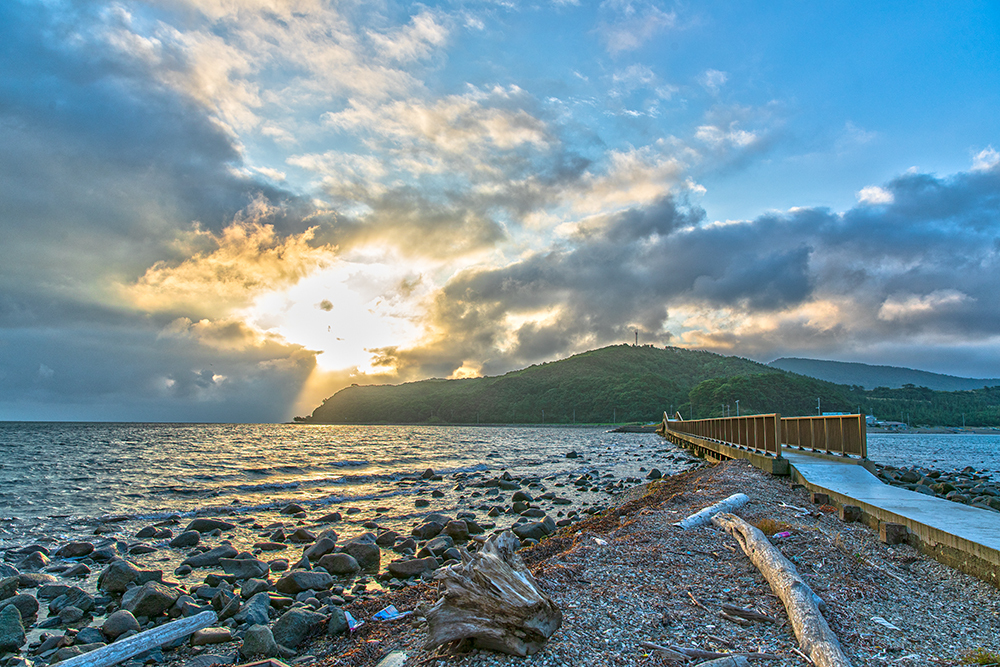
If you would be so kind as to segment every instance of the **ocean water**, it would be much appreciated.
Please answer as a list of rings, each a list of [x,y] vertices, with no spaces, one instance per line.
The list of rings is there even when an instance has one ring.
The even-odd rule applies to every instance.
[[[110,518],[124,540],[139,527],[170,516],[217,515],[252,517],[263,524],[289,518],[277,512],[290,501],[304,505],[311,513],[341,511],[346,532],[364,532],[360,524],[376,518],[382,526],[407,529],[415,518],[432,511],[476,510],[491,499],[456,482],[456,475],[472,480],[490,478],[507,471],[517,477],[544,478],[550,489],[573,499],[577,509],[609,500],[605,494],[578,495],[571,484],[561,485],[582,474],[643,478],[652,466],[667,474],[688,468],[692,457],[653,434],[612,433],[602,428],[531,427],[361,426],[268,424],[179,424],[23,423],[0,423],[0,547],[40,540],[93,539],[94,528]],[[418,483],[415,478],[428,467],[445,476],[442,482]],[[416,495],[437,491],[428,509],[415,509]],[[568,451],[577,451],[581,458],[565,458]]]
[[[416,519],[430,511],[476,511],[479,519],[497,498],[462,484],[497,476],[503,472],[539,480],[547,489],[572,500],[576,510],[607,503],[610,497],[598,490],[580,494],[569,481],[585,473],[606,479],[643,478],[653,466],[668,474],[688,469],[693,457],[654,434],[609,433],[605,428],[533,427],[372,426],[261,424],[141,424],[0,422],[0,548],[37,541],[92,540],[96,526],[115,526],[119,539],[130,540],[138,528],[169,516],[215,515],[251,519],[259,525],[289,519],[278,511],[290,501],[307,506],[311,516],[339,510],[346,517],[337,530],[360,533],[368,520],[406,532]],[[960,435],[872,434],[867,441],[871,459],[898,466],[919,465],[947,470],[969,467],[1000,474],[1000,435]],[[428,467],[445,476],[441,482],[419,482],[416,478]],[[249,545],[263,533],[247,529],[238,541]],[[418,496],[430,500],[430,508],[416,509]],[[565,458],[568,451],[578,451],[580,458]]]
[[[918,466],[947,471],[969,467],[995,475],[1000,474],[1000,435],[972,434],[869,434],[867,438],[868,456],[874,461],[899,467]]]

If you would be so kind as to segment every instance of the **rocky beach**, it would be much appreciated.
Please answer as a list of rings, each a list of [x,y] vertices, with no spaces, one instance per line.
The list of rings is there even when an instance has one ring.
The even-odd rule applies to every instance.
[[[666,664],[681,651],[690,664],[731,653],[776,665],[805,665],[781,604],[727,533],[711,526],[685,532],[672,524],[735,492],[747,493],[751,502],[737,513],[766,532],[828,606],[827,618],[854,664],[949,665],[1000,650],[1000,597],[992,587],[933,561],[906,545],[884,546],[869,527],[840,521],[831,507],[811,505],[807,493],[738,461],[709,467],[651,435],[647,463],[660,459],[689,469],[666,477],[651,469],[641,478],[586,473],[545,477],[489,471],[442,473],[426,468],[396,481],[409,489],[414,512],[404,523],[380,508],[289,503],[258,517],[237,507],[203,516],[170,516],[146,523],[110,516],[94,523],[88,539],[42,539],[6,550],[0,573],[0,661],[5,667],[53,664],[181,619],[212,611],[218,619],[212,625],[128,659],[128,667],[150,664],[209,666],[275,656],[290,664],[347,665],[405,664],[494,665],[611,665]],[[476,552],[491,533],[512,529],[522,544],[520,554],[540,586],[562,610],[563,625],[536,655],[524,659],[457,646],[440,653],[427,651],[423,610],[439,596],[435,573],[460,562],[462,551]],[[944,475],[925,470],[913,483],[905,472],[886,470],[898,483],[973,484],[980,492],[995,486],[973,471]]]

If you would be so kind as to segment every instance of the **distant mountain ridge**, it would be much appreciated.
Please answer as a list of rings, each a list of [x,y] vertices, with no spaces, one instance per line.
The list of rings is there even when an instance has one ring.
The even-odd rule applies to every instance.
[[[925,387],[937,391],[959,391],[981,389],[985,387],[1000,386],[1000,378],[966,378],[900,367],[867,364],[856,362],[845,362],[798,358],[780,358],[768,363],[771,367],[842,385],[858,385],[870,390],[880,386],[897,389],[909,384],[919,387]]]

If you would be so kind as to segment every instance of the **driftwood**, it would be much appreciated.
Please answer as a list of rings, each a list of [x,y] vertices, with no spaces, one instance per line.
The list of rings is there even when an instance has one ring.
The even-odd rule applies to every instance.
[[[850,667],[851,663],[844,654],[838,640],[820,611],[817,596],[803,580],[794,566],[771,544],[760,530],[733,514],[718,514],[711,520],[715,525],[725,529],[733,536],[753,563],[763,575],[776,595],[782,600],[799,644],[803,650],[818,667]]]
[[[472,555],[462,549],[462,562],[439,571],[434,578],[441,581],[443,595],[425,614],[429,632],[427,648],[434,648],[457,640],[470,639],[476,648],[498,651],[523,657],[537,652],[561,625],[562,613],[551,598],[541,593],[536,582],[516,552],[521,543],[509,530],[490,538],[478,553]]]
[[[730,496],[715,504],[687,517],[674,525],[678,526],[684,529],[689,529],[698,527],[709,524],[715,515],[724,512],[732,511],[741,507],[749,502],[749,497],[741,492]]]
[[[214,611],[205,611],[190,617],[173,621],[137,634],[88,653],[73,657],[59,663],[64,667],[109,667],[124,661],[131,657],[193,633],[198,630],[208,627],[216,622],[217,617]]]

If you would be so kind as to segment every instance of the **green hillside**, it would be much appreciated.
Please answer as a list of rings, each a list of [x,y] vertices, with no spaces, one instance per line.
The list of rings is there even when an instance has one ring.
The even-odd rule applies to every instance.
[[[296,420],[311,423],[560,423],[641,422],[659,420],[665,411],[679,410],[685,419],[735,415],[737,399],[741,415],[778,412],[785,416],[817,414],[817,399],[825,412],[861,412],[885,419],[935,425],[962,426],[1000,426],[1000,387],[944,392],[908,385],[895,389],[882,387],[869,391],[858,385],[847,386],[791,373],[742,358],[677,348],[619,345],[590,351],[559,361],[536,365],[495,377],[454,380],[433,379],[397,385],[351,386],[326,399],[310,416]]]
[[[738,357],[728,357],[708,352],[646,346],[618,345],[587,352],[562,360],[533,366],[501,376],[458,380],[428,380],[393,386],[351,386],[327,399],[307,421],[326,423],[598,423],[657,420],[665,410],[680,409],[687,417],[691,410],[688,394],[703,380],[736,376],[786,375],[762,364]],[[698,405],[696,413],[710,415],[710,406]]]

